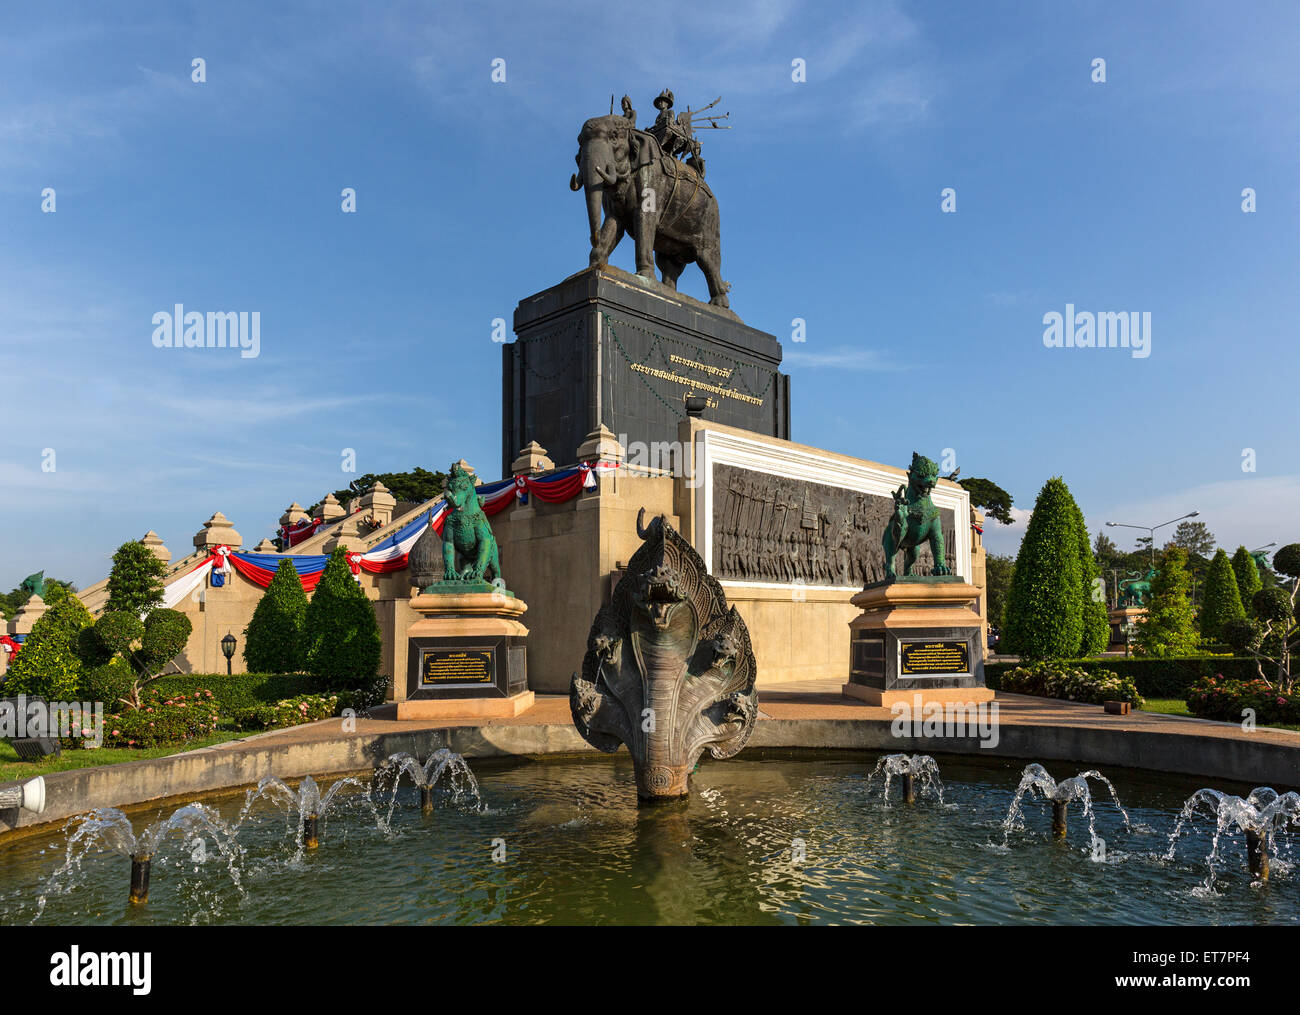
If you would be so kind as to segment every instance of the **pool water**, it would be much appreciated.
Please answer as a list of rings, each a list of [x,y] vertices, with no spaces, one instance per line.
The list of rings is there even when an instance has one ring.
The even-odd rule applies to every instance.
[[[1182,803],[1207,780],[1104,768],[1130,815],[1130,831],[1102,787],[1094,787],[1096,827],[1105,849],[1094,848],[1083,816],[1072,808],[1067,840],[1050,837],[1050,807],[1040,800],[1026,801],[1024,828],[1007,833],[1003,827],[1024,763],[938,756],[945,802],[926,796],[913,805],[882,798],[882,779],[867,780],[880,755],[867,753],[747,754],[700,765],[689,801],[638,808],[631,764],[626,754],[595,759],[471,762],[482,794],[478,803],[457,802],[441,792],[433,815],[422,816],[416,791],[403,782],[387,829],[349,786],[322,821],[320,849],[303,854],[296,839],[297,819],[267,799],[256,802],[237,831],[238,857],[230,863],[207,841],[168,838],[154,860],[151,896],[143,907],[126,905],[130,862],[115,851],[92,850],[76,869],[54,876],[64,861],[67,834],[60,825],[0,847],[0,924],[80,924],[229,923],[264,924],[1165,924],[1292,924],[1300,920],[1300,880],[1290,859],[1291,836],[1281,834],[1268,883],[1251,884],[1241,833],[1222,836],[1215,879],[1209,879],[1212,820],[1200,819],[1180,837],[1172,859],[1164,859]],[[241,792],[209,802],[228,821],[235,820],[245,799]],[[176,809],[175,804],[131,810],[137,828]],[[1058,780],[1075,774],[1082,765],[1055,763],[1046,767]],[[1244,795],[1251,787],[1215,783],[1215,788]],[[389,797],[375,793],[382,819]]]

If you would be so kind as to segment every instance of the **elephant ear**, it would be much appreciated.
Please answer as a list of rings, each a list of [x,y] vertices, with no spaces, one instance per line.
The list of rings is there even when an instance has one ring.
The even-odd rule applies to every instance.
[[[641,169],[651,164],[657,155],[659,146],[652,136],[641,131],[630,131],[630,150],[632,166],[637,170]]]

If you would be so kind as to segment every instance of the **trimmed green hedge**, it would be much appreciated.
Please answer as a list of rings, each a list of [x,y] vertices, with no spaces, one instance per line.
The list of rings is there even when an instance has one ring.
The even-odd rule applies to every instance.
[[[1190,686],[1201,678],[1216,674],[1232,679],[1250,680],[1257,677],[1254,660],[1242,657],[1199,656],[1179,658],[1165,658],[1109,657],[1063,661],[1062,665],[1088,670],[1108,670],[1122,677],[1132,677],[1139,693],[1145,697],[1185,699]],[[999,689],[1001,675],[1021,664],[1005,662],[990,662],[985,665],[986,682],[990,688]]]
[[[364,689],[343,693],[331,691],[323,679],[304,674],[246,674],[229,675],[221,674],[176,674],[160,678],[149,685],[163,695],[190,694],[200,690],[211,690],[223,716],[232,716],[239,712],[307,695],[322,694],[338,694],[340,707],[351,707],[358,710],[383,703],[388,678],[382,676],[374,678]]]
[[[222,674],[180,674],[165,676],[153,682],[150,686],[164,696],[193,693],[200,690],[210,690],[223,715],[231,715],[240,710],[249,709],[321,690],[319,682],[306,674],[257,674],[248,673],[229,676]]]

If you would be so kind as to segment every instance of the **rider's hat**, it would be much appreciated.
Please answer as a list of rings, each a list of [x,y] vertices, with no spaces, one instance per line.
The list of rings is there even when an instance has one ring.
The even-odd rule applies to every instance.
[[[665,89],[654,99],[653,104],[656,108],[661,110],[673,106],[674,102],[674,96],[671,90]]]

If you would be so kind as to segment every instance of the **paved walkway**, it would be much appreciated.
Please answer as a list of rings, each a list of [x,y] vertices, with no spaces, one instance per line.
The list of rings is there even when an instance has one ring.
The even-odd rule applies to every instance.
[[[1123,717],[1106,714],[1100,706],[998,692],[999,723],[1005,726],[1044,726],[1193,736],[1300,748],[1300,732],[1259,727],[1248,734],[1240,725],[1137,711]],[[889,709],[843,697],[839,681],[802,681],[759,687],[760,720],[861,720],[889,723],[894,717]],[[568,695],[537,694],[534,706],[519,717],[494,719],[396,720],[393,704],[371,710],[372,718],[356,720],[357,736],[472,727],[572,725]],[[216,752],[238,748],[250,742],[273,738],[276,744],[306,744],[338,737],[339,720],[331,719],[227,742],[208,749]]]

